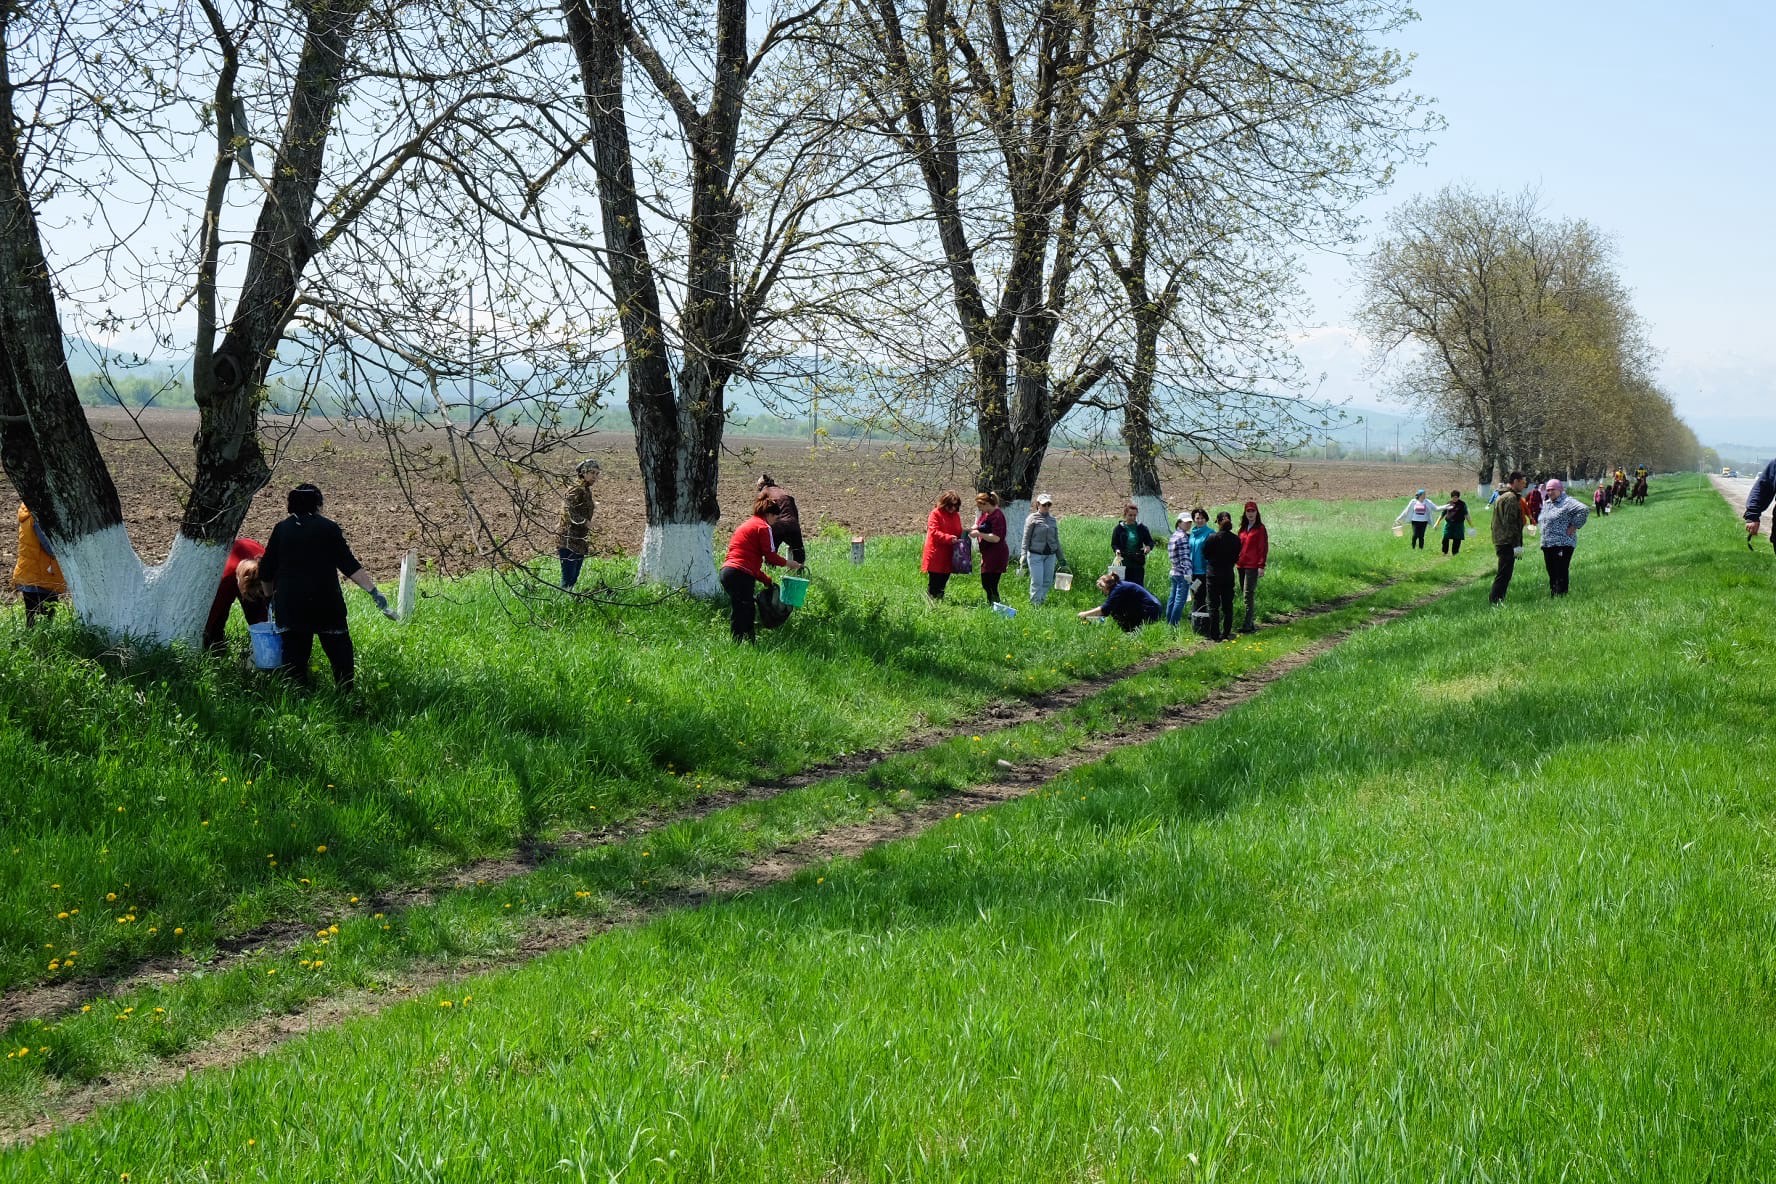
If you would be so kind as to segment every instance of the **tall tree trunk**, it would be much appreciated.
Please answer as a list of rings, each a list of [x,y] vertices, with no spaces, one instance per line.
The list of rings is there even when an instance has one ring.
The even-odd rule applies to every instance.
[[[1137,506],[1139,518],[1158,537],[1170,534],[1169,512],[1164,498],[1158,464],[1160,450],[1155,440],[1152,423],[1153,389],[1157,367],[1157,319],[1138,324],[1132,371],[1126,383],[1122,435],[1127,450],[1130,482],[1129,499]]]

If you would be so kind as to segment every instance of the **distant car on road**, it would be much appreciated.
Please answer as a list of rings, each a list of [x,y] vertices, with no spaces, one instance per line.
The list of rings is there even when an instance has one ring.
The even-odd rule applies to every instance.
[[[1723,477],[1732,478],[1736,478],[1740,475],[1735,468],[1729,467],[1723,467],[1721,473]]]

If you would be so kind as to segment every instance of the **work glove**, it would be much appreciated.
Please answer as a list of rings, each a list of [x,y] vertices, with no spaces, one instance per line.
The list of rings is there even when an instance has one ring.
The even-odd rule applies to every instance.
[[[1514,558],[1520,558],[1524,549],[1522,545],[1518,545],[1513,548],[1513,554]]]
[[[385,595],[378,589],[372,589],[370,595],[373,601],[385,617],[391,621],[399,619],[392,610]]]

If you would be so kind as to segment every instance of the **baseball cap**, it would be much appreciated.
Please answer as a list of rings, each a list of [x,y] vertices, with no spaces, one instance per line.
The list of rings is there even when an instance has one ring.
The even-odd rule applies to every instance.
[[[1045,505],[1052,504],[1052,497],[1046,493],[1042,493],[1036,499],[1036,503],[1040,505]]]

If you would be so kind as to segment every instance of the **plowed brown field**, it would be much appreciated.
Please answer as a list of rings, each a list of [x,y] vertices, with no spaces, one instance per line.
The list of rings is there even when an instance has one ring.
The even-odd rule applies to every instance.
[[[380,580],[392,577],[402,554],[413,547],[444,571],[463,571],[507,556],[521,558],[552,550],[558,500],[550,481],[470,463],[469,508],[446,463],[450,442],[436,429],[402,435],[400,452],[419,463],[393,464],[388,442],[368,429],[316,422],[291,428],[278,449],[273,477],[255,500],[243,533],[262,540],[282,514],[285,491],[300,481],[314,482],[326,493],[326,513],[341,523],[358,557]],[[730,439],[723,459],[720,498],[724,529],[750,506],[753,479],[766,470],[797,496],[806,529],[815,532],[834,526],[865,536],[919,531],[937,490],[969,487],[974,464],[971,452],[947,453],[900,444],[829,442],[759,437]],[[119,489],[131,537],[146,560],[159,561],[176,531],[196,420],[193,412],[148,412],[136,423],[118,410],[100,410],[90,414]],[[1416,488],[1465,488],[1473,475],[1448,465],[1298,461],[1264,478],[1214,469],[1167,473],[1166,488],[1175,505],[1224,506],[1255,498],[1406,499]],[[630,434],[611,432],[593,436],[584,450],[602,463],[593,536],[599,554],[632,553],[639,547],[644,521],[639,469]],[[1048,456],[1041,486],[1055,497],[1057,513],[1108,516],[1116,512],[1127,491],[1126,469],[1119,459],[1058,450]],[[0,577],[10,576],[16,541],[10,528],[0,526]],[[0,505],[15,504],[15,492],[0,478]],[[551,465],[559,473],[570,471],[578,453]]]

